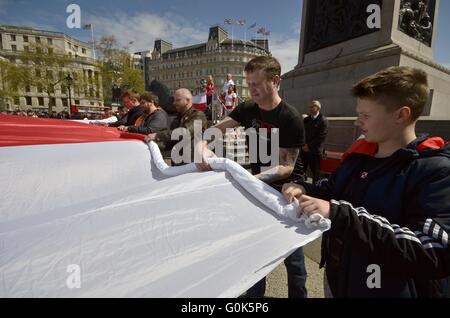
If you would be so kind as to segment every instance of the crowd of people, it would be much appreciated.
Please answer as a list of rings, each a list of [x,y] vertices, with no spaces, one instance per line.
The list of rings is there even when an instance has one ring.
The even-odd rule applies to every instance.
[[[27,117],[38,118],[58,119],[71,120],[102,120],[109,117],[114,116],[120,117],[119,110],[114,114],[111,109],[112,108],[107,107],[101,112],[94,113],[86,112],[79,112],[70,114],[66,111],[57,112],[55,111],[47,112],[49,111],[24,110],[9,110],[1,111],[0,114],[7,115],[11,115]]]

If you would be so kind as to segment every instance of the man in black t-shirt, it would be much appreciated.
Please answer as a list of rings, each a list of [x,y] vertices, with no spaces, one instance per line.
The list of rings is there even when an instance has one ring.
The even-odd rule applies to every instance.
[[[302,165],[295,164],[299,158],[300,149],[305,142],[305,137],[303,121],[299,113],[291,106],[283,101],[278,94],[278,90],[281,78],[281,67],[278,61],[272,57],[261,56],[251,60],[245,67],[246,79],[253,101],[239,104],[233,112],[215,127],[225,133],[227,128],[233,128],[241,126],[247,128],[255,128],[258,138],[258,142],[266,140],[268,144],[267,150],[271,149],[270,144],[271,130],[277,128],[279,133],[278,165],[265,164],[274,167],[261,171],[264,164],[259,156],[259,149],[254,149],[250,143],[249,151],[257,153],[258,160],[252,164],[252,171],[255,177],[280,190],[283,183],[291,178],[294,173],[302,174],[302,171],[294,172],[295,168]],[[299,248],[285,260],[288,274],[288,291],[289,297],[307,297],[305,284],[306,280],[306,269],[304,263],[303,249]],[[265,290],[265,277],[246,292],[247,296],[260,298],[264,296]],[[197,166],[204,170],[210,170],[207,159],[216,155],[207,148],[206,141],[201,145],[202,163]],[[265,127],[267,134],[263,134]]]
[[[252,128],[256,131],[258,143],[256,143],[257,147],[249,146],[249,151],[255,153],[257,160],[256,162],[251,162],[251,170],[254,175],[280,191],[284,181],[302,176],[301,164],[296,164],[292,168],[292,162],[300,161],[300,156],[298,156],[296,150],[301,148],[304,143],[304,127],[302,118],[294,108],[282,100],[273,110],[262,110],[259,105],[252,101],[240,104],[229,116],[232,119],[237,122],[246,129]],[[267,142],[266,148],[267,156],[271,158],[271,141],[272,132],[278,133],[279,142],[279,165],[285,166],[281,169],[288,167],[287,171],[282,171],[282,173],[277,173],[279,166],[274,167],[266,172],[262,172],[263,167],[268,167],[273,166],[274,162],[264,162],[260,157],[259,141]],[[294,169],[289,174],[290,168]]]

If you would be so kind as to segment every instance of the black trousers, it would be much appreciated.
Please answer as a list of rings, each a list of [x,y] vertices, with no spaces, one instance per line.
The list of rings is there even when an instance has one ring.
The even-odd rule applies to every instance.
[[[303,152],[302,150],[301,154],[301,158],[304,168],[305,173],[307,173],[307,171],[308,167],[309,167],[312,173],[313,184],[314,184],[319,181],[320,173],[320,164],[322,157],[323,156],[319,153],[309,152]]]

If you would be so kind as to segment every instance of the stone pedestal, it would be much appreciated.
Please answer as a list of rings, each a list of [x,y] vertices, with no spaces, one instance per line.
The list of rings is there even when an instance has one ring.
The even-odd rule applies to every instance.
[[[283,75],[280,92],[282,97],[288,102],[299,109],[300,113],[306,113],[310,100],[317,99],[322,102],[324,114],[329,117],[341,117],[354,116],[356,103],[350,92],[352,85],[363,78],[390,66],[411,66],[425,70],[429,76],[429,83],[431,91],[429,104],[422,115],[429,119],[450,119],[450,108],[448,104],[450,97],[450,70],[434,62],[434,52],[439,0],[423,1],[428,6],[423,8],[421,0],[343,0],[339,1],[315,0],[304,0],[302,24],[298,65],[291,71]],[[381,28],[370,29],[366,21],[374,12],[367,12],[368,6],[373,4],[380,5]],[[420,22],[410,21],[415,18]]]

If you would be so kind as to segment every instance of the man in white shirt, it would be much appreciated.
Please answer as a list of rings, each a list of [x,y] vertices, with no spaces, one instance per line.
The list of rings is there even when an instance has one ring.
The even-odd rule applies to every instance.
[[[231,74],[227,74],[227,79],[223,86],[222,91],[225,96],[226,96],[226,95],[228,91],[229,86],[232,85],[234,86],[235,84],[233,80],[232,81],[232,76]]]

